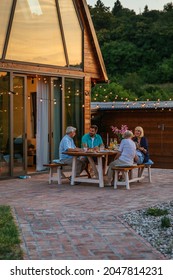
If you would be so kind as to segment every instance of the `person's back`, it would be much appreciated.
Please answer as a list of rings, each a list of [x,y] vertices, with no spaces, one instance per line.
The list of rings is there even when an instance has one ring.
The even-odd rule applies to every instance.
[[[109,167],[107,173],[107,185],[111,185],[111,181],[113,180],[113,172],[112,167],[116,166],[127,165],[132,165],[134,164],[134,160],[136,160],[136,146],[132,139],[133,135],[133,134],[131,131],[127,130],[124,134],[124,138],[121,142],[119,147],[117,155],[115,156],[115,160],[109,164]]]
[[[123,139],[121,142],[119,149],[119,150],[121,153],[121,154],[119,158],[119,160],[120,160],[130,165],[132,165],[134,162],[134,160],[136,152],[136,146],[134,142],[130,139]]]

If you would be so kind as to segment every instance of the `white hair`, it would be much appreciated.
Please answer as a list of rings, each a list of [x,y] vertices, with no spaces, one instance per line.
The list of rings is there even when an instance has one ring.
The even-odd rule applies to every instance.
[[[133,136],[133,132],[129,130],[126,130],[123,136],[123,138],[127,139],[128,138],[132,138]]]
[[[68,126],[66,129],[66,134],[68,134],[72,132],[76,131],[76,128],[71,126]]]

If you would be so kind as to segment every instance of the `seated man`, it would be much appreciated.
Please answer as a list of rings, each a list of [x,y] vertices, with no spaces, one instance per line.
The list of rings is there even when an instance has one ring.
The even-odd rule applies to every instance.
[[[98,134],[97,133],[98,129],[97,125],[91,125],[89,131],[89,133],[84,134],[81,141],[83,143],[81,143],[83,148],[91,149],[95,149],[100,148],[98,147],[103,146],[103,142],[102,137]],[[91,176],[92,170],[89,171],[88,165],[88,161],[86,157],[83,157],[83,159],[86,163],[87,167],[86,170],[87,172],[89,177]],[[94,162],[97,162],[97,158],[95,157],[93,157]]]
[[[69,165],[72,166],[72,161],[73,157],[69,155],[63,153],[71,150],[75,151],[74,150],[78,151],[81,149],[76,147],[73,139],[76,134],[76,128],[71,126],[70,126],[66,128],[66,134],[62,139],[59,146],[59,156],[60,160]],[[77,159],[76,174],[76,176],[79,176],[81,172],[85,169],[86,165],[84,161],[79,159]]]
[[[125,165],[133,165],[135,160],[136,163],[137,159],[136,152],[136,146],[133,140],[132,141],[133,134],[131,131],[127,130],[126,130],[123,137],[124,137],[120,144],[117,155],[115,156],[115,160],[109,164],[109,166],[107,174],[107,185],[111,185],[111,183],[113,179],[113,172],[112,167],[116,166]]]
[[[82,140],[82,147],[93,148],[99,147],[104,144],[103,143],[102,137],[98,134],[97,133],[98,129],[97,125],[91,125],[89,130],[89,134],[88,132],[87,134],[83,135]]]

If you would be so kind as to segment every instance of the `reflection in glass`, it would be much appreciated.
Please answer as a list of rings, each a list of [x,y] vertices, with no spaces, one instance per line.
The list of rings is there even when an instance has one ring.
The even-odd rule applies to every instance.
[[[27,2],[28,2],[31,13],[37,15],[42,15],[42,11],[38,0],[27,0]]]
[[[0,177],[9,175],[10,158],[10,154],[9,129],[9,111],[10,113],[9,104],[10,96],[8,92],[10,85],[10,80],[9,73],[4,72],[0,72]]]
[[[9,16],[11,11],[12,2],[14,2],[11,0],[1,0],[0,3],[0,58],[2,57],[2,53],[3,51],[4,45],[7,29],[8,24],[9,20]]]
[[[69,61],[70,66],[79,67],[81,67],[82,61],[82,32],[76,12],[74,5],[72,0],[68,0],[64,1],[65,0],[60,0],[59,3],[62,20],[63,28],[65,36],[66,46],[67,44],[67,50]]]
[[[66,66],[66,62],[58,18],[56,5],[55,4],[55,0],[27,0],[29,1],[18,0],[16,6],[9,42],[8,46],[7,51],[6,59],[29,62],[61,66]]]
[[[77,135],[75,141],[76,145],[79,146],[81,145],[81,139],[83,131],[83,84],[83,80],[67,78],[65,80],[65,128],[68,126],[73,126],[77,128]]]

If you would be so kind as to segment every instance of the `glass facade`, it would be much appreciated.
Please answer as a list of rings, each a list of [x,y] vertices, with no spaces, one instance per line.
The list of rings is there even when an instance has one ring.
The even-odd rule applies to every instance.
[[[64,95],[65,101],[65,127],[69,126],[73,126],[77,128],[77,133],[75,141],[76,145],[76,146],[80,147],[81,145],[81,139],[83,131],[83,84],[83,80],[78,79],[66,78],[65,79],[65,97]]]
[[[69,0],[65,1],[64,0],[60,0],[59,2],[63,28],[65,37],[65,40],[67,48],[68,57],[70,66],[79,67],[83,66],[82,65],[82,32],[78,17],[77,16],[76,11],[74,7],[73,1]]]
[[[50,66],[64,67],[75,68],[81,70],[83,66],[83,30],[75,4],[75,0],[19,0],[15,1],[11,0],[0,0],[0,58],[7,66],[6,71],[1,70],[0,75],[0,178],[11,176],[18,176],[26,173],[28,168],[34,165],[35,171],[42,170],[43,164],[59,157],[58,149],[60,141],[67,126],[71,125],[77,127],[77,134],[75,138],[76,146],[80,146],[83,132],[83,124],[84,112],[83,108],[84,100],[84,79],[75,75],[66,77],[66,73],[61,75],[56,69],[46,76],[39,69],[39,76],[35,73],[27,72],[27,66],[23,73],[24,66],[18,69],[17,62],[24,62],[26,65],[33,64],[52,67]],[[44,149],[40,149],[43,138],[42,137],[44,131],[45,143]],[[46,115],[43,109],[43,104],[46,104]],[[11,71],[7,72],[9,62]],[[16,63],[13,70],[13,63]]]
[[[82,79],[62,77],[50,77],[40,76],[34,79],[26,75],[19,75],[12,73],[4,72],[0,72],[0,177],[9,176],[17,176],[25,173],[27,164],[33,168],[34,164],[38,169],[38,158],[41,158],[40,167],[37,171],[42,169],[42,164],[51,160],[59,157],[58,147],[61,139],[67,126],[74,126],[78,129],[75,139],[76,146],[81,147],[81,138],[83,134],[83,124],[84,116],[83,108],[84,98],[83,89],[84,85]],[[28,149],[32,142],[32,154]],[[44,159],[45,154],[48,158]],[[51,152],[48,156],[49,150]]]
[[[82,42],[83,34],[82,29],[75,7],[73,0],[58,0],[60,1],[52,0],[17,0],[16,5],[13,10],[14,14],[11,12],[13,0],[1,0],[0,9],[0,26],[1,30],[0,35],[0,59],[1,59],[4,51],[4,59],[15,61],[50,65],[64,67],[69,67],[82,68]],[[11,13],[11,24],[9,30],[7,43],[5,46],[5,42],[10,16]]]
[[[6,59],[12,60],[46,64],[62,66],[66,66],[66,62],[61,34],[58,20],[56,6],[54,0],[48,0],[50,1],[42,0],[30,0],[26,1],[18,0],[16,7],[9,41],[7,50]]]

